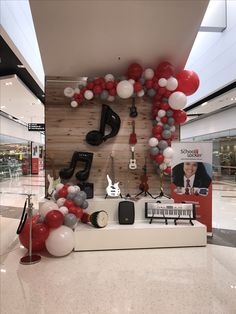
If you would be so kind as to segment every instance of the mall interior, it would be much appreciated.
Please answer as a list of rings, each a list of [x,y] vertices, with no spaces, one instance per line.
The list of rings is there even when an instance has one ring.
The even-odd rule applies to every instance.
[[[1,257],[0,314],[28,313],[132,314],[236,314],[236,29],[236,0],[43,0],[1,0],[0,5],[0,213],[0,251]],[[174,186],[172,168],[184,159],[178,156],[187,151],[202,159],[190,156],[197,166],[206,162],[210,185],[179,188],[179,184]],[[198,85],[192,93],[180,88],[180,74],[185,70],[199,80]],[[36,246],[36,226],[42,226],[37,235],[44,238],[43,246],[32,252],[31,244]],[[157,69],[163,63],[174,71],[166,79]],[[170,103],[175,93],[187,100],[183,106]],[[185,118],[179,126],[171,115],[181,109]],[[169,105],[155,111],[151,96],[158,103],[169,101]],[[152,129],[165,126],[172,118],[159,139]],[[139,78],[134,77],[141,65],[142,71]],[[172,162],[166,152],[173,151]],[[177,86],[168,88],[169,80]],[[157,155],[164,158],[157,163]],[[109,174],[114,182],[109,184]],[[69,208],[69,201],[76,205]],[[172,219],[175,212],[179,219]],[[115,188],[118,180],[121,188]]]

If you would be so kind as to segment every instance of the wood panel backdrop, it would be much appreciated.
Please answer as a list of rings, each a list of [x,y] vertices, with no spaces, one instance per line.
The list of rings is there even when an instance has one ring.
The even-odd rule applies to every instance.
[[[70,107],[70,100],[64,96],[64,88],[69,86],[74,88],[78,86],[78,80],[72,78],[52,77],[47,77],[46,81],[45,108],[46,140],[46,179],[48,174],[58,176],[59,171],[63,168],[68,167],[74,151],[87,152],[93,152],[93,161],[88,182],[94,183],[94,196],[105,196],[107,183],[106,175],[111,173],[111,160],[110,158],[111,152],[114,157],[115,180],[120,182],[120,187],[122,195],[130,194],[134,197],[139,191],[140,177],[143,173],[143,168],[146,156],[149,192],[155,196],[159,195],[160,189],[160,178],[151,159],[149,157],[149,151],[148,140],[151,136],[152,125],[151,116],[151,109],[152,105],[150,99],[137,98],[136,105],[138,111],[138,115],[135,119],[135,130],[137,137],[137,143],[135,146],[135,158],[138,166],[136,170],[129,170],[128,166],[131,155],[129,140],[130,134],[132,131],[132,118],[129,117],[129,109],[131,105],[131,99],[125,100],[118,100],[114,103],[106,102],[120,117],[121,121],[121,126],[118,135],[97,146],[92,146],[86,143],[85,138],[87,133],[92,130],[99,130],[102,104],[101,100],[94,100],[85,102],[77,108]],[[169,195],[169,190],[170,176],[164,176],[164,192]],[[84,164],[78,162],[77,167],[72,178],[67,181],[78,183],[74,174],[83,168]],[[48,182],[46,182],[46,190],[48,186]]]

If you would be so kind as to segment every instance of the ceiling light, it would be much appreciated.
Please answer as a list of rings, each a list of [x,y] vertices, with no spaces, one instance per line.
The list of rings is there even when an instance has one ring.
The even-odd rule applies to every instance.
[[[19,117],[22,119],[25,117],[23,116]]]
[[[8,82],[6,82],[5,85],[8,86],[12,85],[12,82],[10,81]]]
[[[203,106],[204,106],[208,104],[208,102],[205,102],[200,105]]]
[[[235,98],[231,98],[231,101],[235,100],[233,99]]]
[[[17,65],[18,68],[25,68],[25,66],[21,64]]]
[[[1,268],[1,273],[6,273],[6,269]]]
[[[6,106],[2,105],[1,108],[2,109],[6,108]]]

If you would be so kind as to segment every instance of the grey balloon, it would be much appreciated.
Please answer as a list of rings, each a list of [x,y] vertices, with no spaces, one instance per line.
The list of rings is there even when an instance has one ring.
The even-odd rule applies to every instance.
[[[77,196],[79,196],[84,200],[82,201],[86,200],[87,196],[87,194],[83,191],[79,191],[77,194]]]
[[[157,125],[158,121],[156,119],[152,121],[152,125],[155,126]]]
[[[88,208],[89,205],[87,201],[86,200],[82,203],[81,207],[84,209]]]
[[[168,147],[168,143],[164,140],[162,140],[158,143],[158,147],[162,150],[163,150]]]
[[[143,77],[139,79],[139,81],[143,86],[145,82],[145,77],[144,79]]]
[[[158,154],[159,152],[159,148],[157,147],[151,147],[150,150],[150,154],[154,156]]]
[[[81,206],[82,205],[84,201],[82,197],[78,195],[74,198],[74,201],[77,206]]]
[[[175,121],[173,117],[169,117],[167,123],[171,126],[173,126],[175,123]]]
[[[77,222],[77,218],[74,214],[70,213],[66,215],[65,214],[64,221],[64,225],[69,226],[67,227],[73,228]]]
[[[173,111],[170,109],[166,111],[166,116],[169,117],[173,116]]]
[[[163,135],[161,136],[165,139],[169,139],[171,136],[171,132],[168,130],[164,130],[161,135]]]
[[[170,125],[168,124],[164,124],[163,127],[164,130],[170,130]]]
[[[107,99],[109,95],[108,91],[105,90],[104,89],[100,95],[100,97],[102,100],[106,100]]]
[[[148,89],[147,94],[148,96],[153,97],[156,93],[155,89],[151,88],[152,89]]]
[[[164,97],[163,96],[161,100],[167,102],[168,102],[168,98]]]
[[[67,197],[66,198],[70,200],[73,200],[75,198],[76,194],[74,193],[68,193]]]

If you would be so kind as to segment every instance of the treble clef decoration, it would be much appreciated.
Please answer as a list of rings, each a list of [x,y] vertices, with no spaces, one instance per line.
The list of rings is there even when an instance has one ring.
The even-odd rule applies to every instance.
[[[130,108],[130,114],[129,112],[130,117],[134,118],[137,117],[138,114],[137,109],[135,105],[135,97],[132,97],[132,106]]]

